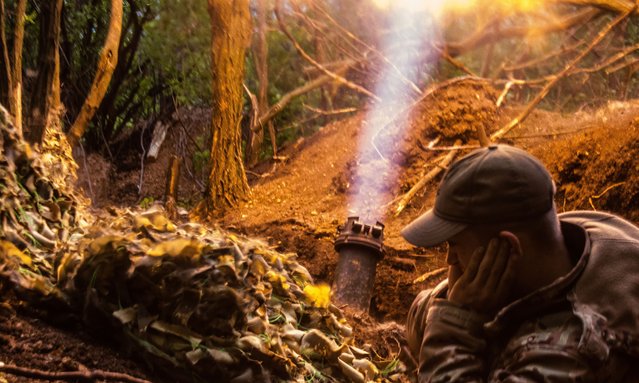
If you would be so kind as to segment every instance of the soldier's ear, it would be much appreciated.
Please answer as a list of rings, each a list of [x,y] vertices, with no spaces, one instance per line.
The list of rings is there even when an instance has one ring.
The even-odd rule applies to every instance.
[[[505,240],[509,243],[510,247],[510,251],[511,255],[517,255],[521,256],[523,253],[520,240],[519,239],[515,234],[509,231],[502,231],[499,233],[499,237]]]

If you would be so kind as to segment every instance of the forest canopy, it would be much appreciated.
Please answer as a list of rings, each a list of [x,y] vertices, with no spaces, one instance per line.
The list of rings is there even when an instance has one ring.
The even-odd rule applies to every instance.
[[[556,111],[572,111],[599,105],[609,98],[624,99],[635,98],[638,36],[635,5],[632,1],[540,0],[514,1],[457,0],[452,2],[291,0],[254,0],[233,5],[247,7],[249,38],[245,44],[240,107],[239,159],[249,170],[259,162],[279,160],[278,149],[310,134],[328,122],[375,104],[415,103],[433,85],[462,76],[483,79],[501,90],[499,104],[531,102]],[[210,107],[215,74],[211,63],[217,3],[187,0],[76,1],[2,0],[0,98],[31,142],[41,142],[49,111],[54,110],[73,147],[77,139],[85,152],[97,152],[119,166],[136,166],[148,153],[155,133],[164,124],[175,123],[183,111]],[[180,155],[189,169],[203,186],[211,165],[211,128],[185,132],[191,145]],[[133,152],[141,159],[125,165],[121,154]],[[396,85],[379,85],[384,81],[395,81]],[[608,25],[619,17],[619,26]],[[231,37],[243,31],[229,30]]]

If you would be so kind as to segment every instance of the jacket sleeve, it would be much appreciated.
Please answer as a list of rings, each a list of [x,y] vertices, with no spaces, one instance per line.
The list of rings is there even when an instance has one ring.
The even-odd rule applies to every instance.
[[[578,320],[573,317],[569,322],[550,328],[539,327],[539,320],[520,329],[515,336],[508,340],[496,358],[489,357],[489,352],[482,326],[488,319],[473,312],[457,306],[444,299],[433,299],[427,313],[419,358],[419,382],[486,382],[490,383],[503,382],[599,382],[595,372],[601,365],[585,358],[578,350],[581,328]]]
[[[432,300],[428,309],[419,357],[419,366],[418,370],[420,383],[431,382],[481,382],[487,371],[486,363],[483,358],[486,348],[486,343],[480,334],[485,318],[471,311],[456,306],[445,299],[437,298]]]

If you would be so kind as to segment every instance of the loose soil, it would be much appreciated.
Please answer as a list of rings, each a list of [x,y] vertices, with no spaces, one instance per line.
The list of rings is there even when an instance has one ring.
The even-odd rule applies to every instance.
[[[312,136],[291,145],[283,151],[286,161],[264,163],[251,171],[252,192],[248,200],[236,208],[228,211],[213,223],[249,236],[264,238],[279,251],[297,253],[301,262],[316,280],[332,283],[338,256],[333,248],[337,227],[349,216],[363,213],[349,210],[350,200],[359,188],[354,177],[359,166],[375,169],[379,161],[386,161],[400,173],[381,188],[388,206],[379,216],[385,225],[385,256],[378,264],[374,295],[370,315],[349,314],[357,339],[370,344],[383,356],[397,353],[401,344],[401,328],[411,302],[420,290],[433,286],[446,276],[442,272],[421,282],[414,281],[426,273],[445,267],[445,248],[419,249],[407,244],[399,234],[402,227],[431,207],[439,177],[428,183],[398,216],[394,215],[396,200],[435,166],[433,162],[445,152],[427,149],[438,136],[436,147],[452,145],[457,138],[465,145],[477,145],[476,130],[481,126],[489,135],[520,112],[520,107],[495,107],[499,92],[482,83],[462,82],[442,88],[413,107],[408,131],[402,139],[389,127],[378,136],[393,138],[393,156],[379,159],[369,150],[359,153],[359,138],[367,124],[365,112],[331,123]],[[529,150],[546,164],[558,183],[557,203],[560,210],[581,209],[608,210],[639,222],[639,102],[612,102],[600,108],[565,115],[541,110],[534,111],[523,124],[514,129],[503,141]],[[0,315],[0,361],[54,371],[77,368],[78,364],[91,368],[126,372],[158,382],[163,381],[131,357],[120,354],[105,343],[71,328],[61,329],[11,309]],[[99,206],[141,204],[145,201],[162,199],[167,165],[171,155],[185,153],[193,174],[201,174],[204,170],[193,167],[204,144],[188,138],[207,128],[208,113],[189,111],[182,120],[172,125],[159,157],[154,163],[145,163],[143,178],[139,168],[129,167],[126,171],[95,156],[79,161],[80,185],[91,185],[93,203]],[[180,200],[184,207],[190,207],[200,195],[200,188],[188,172],[182,172]],[[140,155],[129,154],[134,164]],[[142,177],[142,195],[138,187]]]

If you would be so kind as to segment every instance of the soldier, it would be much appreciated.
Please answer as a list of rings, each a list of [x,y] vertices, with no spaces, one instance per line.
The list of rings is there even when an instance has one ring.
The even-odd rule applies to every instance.
[[[406,336],[411,352],[418,364],[419,382],[639,382],[639,366],[634,358],[639,357],[639,228],[616,216],[602,212],[578,211],[557,214],[554,200],[555,187],[549,173],[537,159],[522,150],[507,145],[493,145],[473,151],[449,167],[439,187],[434,207],[404,228],[401,235],[413,245],[426,247],[448,243],[448,279],[432,290],[422,291],[413,302],[407,319]]]

